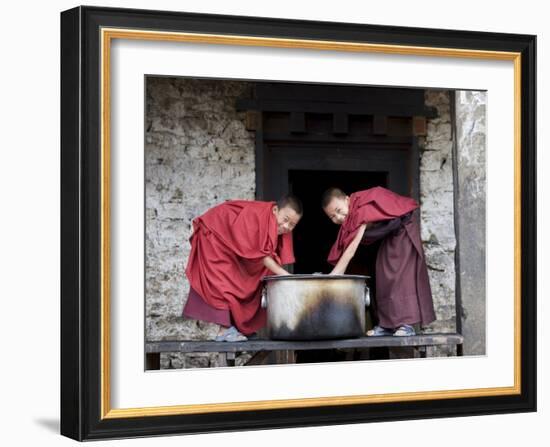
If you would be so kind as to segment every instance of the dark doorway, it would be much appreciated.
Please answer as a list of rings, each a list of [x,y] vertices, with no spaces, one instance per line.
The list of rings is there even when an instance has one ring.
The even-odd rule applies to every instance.
[[[316,272],[329,273],[333,267],[327,262],[327,256],[336,238],[339,227],[330,221],[321,208],[321,196],[326,189],[334,186],[340,188],[347,194],[377,186],[388,187],[388,172],[380,172],[316,170],[288,170],[289,191],[297,196],[302,200],[304,208],[304,216],[293,232],[294,250],[296,261],[294,265],[294,273],[312,273]],[[379,243],[375,243],[368,246],[363,246],[359,249],[346,270],[346,274],[360,274],[370,276],[371,296],[375,300],[375,262]],[[342,351],[336,350],[318,350],[314,351],[299,351],[296,355],[296,363],[307,363],[330,362],[350,360],[349,355]],[[388,358],[387,349],[370,349],[367,358]],[[374,321],[369,311],[367,315],[367,328],[373,327]],[[363,359],[361,351],[353,351],[353,359]]]
[[[347,194],[377,186],[387,187],[387,180],[388,176],[386,172],[338,171],[321,170],[289,170],[289,191],[301,199],[304,206],[304,215],[293,233],[295,258],[294,273],[312,273],[316,272],[329,273],[333,267],[327,262],[328,254],[336,238],[339,226],[332,223],[322,211],[320,203],[323,192],[330,187],[336,186],[340,188]],[[359,251],[345,273],[352,274],[364,274],[372,276],[374,281],[374,264],[377,246],[368,246]]]

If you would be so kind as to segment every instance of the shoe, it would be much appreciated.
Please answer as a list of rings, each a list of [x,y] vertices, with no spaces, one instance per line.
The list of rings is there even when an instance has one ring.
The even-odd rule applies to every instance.
[[[391,330],[377,325],[372,329],[368,331],[367,331],[366,335],[369,336],[389,336],[393,335],[393,331],[391,331]]]
[[[222,334],[215,337],[215,341],[220,342],[236,342],[245,341],[249,339],[241,333],[233,326],[231,326]]]
[[[393,335],[396,336],[413,336],[415,335],[415,331],[413,327],[409,325],[402,325],[395,331]]]

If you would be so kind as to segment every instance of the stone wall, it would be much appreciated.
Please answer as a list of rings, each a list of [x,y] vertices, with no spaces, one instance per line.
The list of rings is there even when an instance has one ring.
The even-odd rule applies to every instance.
[[[451,118],[450,95],[449,91],[436,91],[428,90],[425,95],[426,105],[437,108],[438,116],[427,121],[427,136],[421,140],[420,185],[421,217],[421,236],[423,241],[437,319],[428,329],[433,332],[456,332],[455,279],[455,256],[456,240],[454,220],[453,165],[452,149],[453,141]]]
[[[146,340],[205,339],[214,336],[217,329],[215,325],[182,318],[182,308],[189,289],[184,271],[190,247],[188,240],[192,230],[192,219],[214,205],[231,198],[253,199],[255,191],[254,158],[254,134],[245,130],[243,114],[236,112],[235,100],[251,91],[251,84],[243,82],[220,81],[149,77],[147,81],[146,93],[147,97],[145,148],[146,204]],[[215,366],[217,357],[204,354],[185,356],[161,355],[161,367]]]

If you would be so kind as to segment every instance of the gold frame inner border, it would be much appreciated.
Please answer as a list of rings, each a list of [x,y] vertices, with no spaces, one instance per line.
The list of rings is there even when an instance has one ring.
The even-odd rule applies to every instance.
[[[520,298],[521,284],[521,53],[447,48],[376,44],[297,39],[252,37],[248,36],[151,31],[133,29],[101,28],[101,35],[101,201],[101,374],[101,418],[105,419],[209,413],[216,412],[249,411],[390,402],[512,395],[521,394],[521,302]],[[111,129],[110,110],[110,97],[111,43],[113,39],[119,39],[246,46],[369,53],[378,53],[398,55],[444,57],[512,61],[514,65],[514,385],[509,387],[485,388],[347,396],[332,396],[312,398],[253,401],[118,409],[111,408],[110,327],[110,198],[110,133]]]

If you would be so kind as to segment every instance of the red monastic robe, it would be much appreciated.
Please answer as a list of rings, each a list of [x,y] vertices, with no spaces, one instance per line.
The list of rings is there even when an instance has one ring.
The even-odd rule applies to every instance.
[[[379,222],[382,230],[378,229],[378,233],[383,233],[383,226],[395,219],[411,214],[400,223],[394,221],[392,230],[385,236],[378,250],[376,262],[376,302],[380,327],[396,328],[404,324],[413,324],[420,323],[425,325],[435,320],[435,314],[423,248],[421,243],[418,219],[418,204],[412,198],[404,197],[382,187],[375,187],[350,195],[349,212],[340,229],[337,239],[330,252],[328,262],[334,265],[354,238],[360,226],[365,223]],[[376,240],[366,231],[361,244],[368,244]],[[375,235],[374,229],[371,234]]]
[[[291,233],[278,236],[276,218],[272,211],[275,202],[232,200],[214,207],[193,221],[193,233],[190,239],[191,249],[186,270],[191,288],[211,307],[222,310],[229,310],[233,323],[241,333],[247,335],[256,332],[266,324],[266,316],[265,309],[261,308],[261,277],[272,274],[263,264],[263,257],[270,256],[281,265],[295,263]]]

